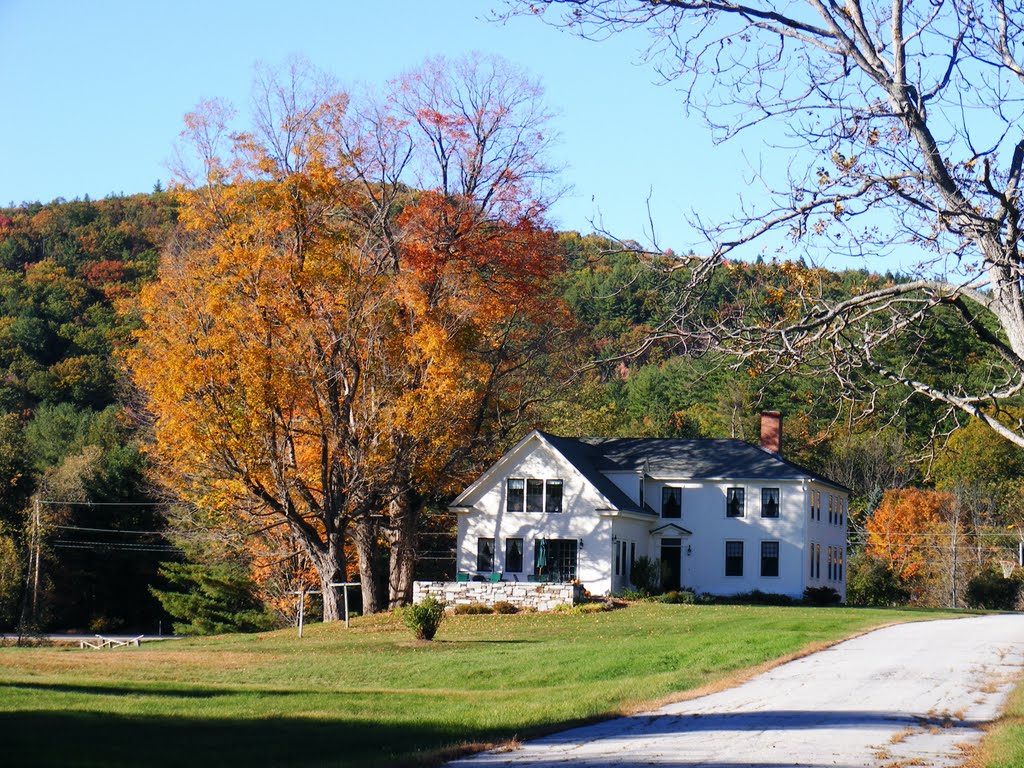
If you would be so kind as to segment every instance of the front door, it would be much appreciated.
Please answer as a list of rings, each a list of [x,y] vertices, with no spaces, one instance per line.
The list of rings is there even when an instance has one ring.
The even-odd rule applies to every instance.
[[[661,540],[662,586],[667,591],[679,590],[681,586],[681,557],[682,553],[681,538],[665,538]]]

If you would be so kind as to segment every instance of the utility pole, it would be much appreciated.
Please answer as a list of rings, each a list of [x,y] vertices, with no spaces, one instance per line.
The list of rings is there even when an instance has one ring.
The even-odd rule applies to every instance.
[[[40,578],[41,543],[41,507],[39,497],[37,494],[34,499],[33,522],[33,585],[32,590],[31,613],[33,624],[35,624],[37,618],[38,602],[38,594]]]

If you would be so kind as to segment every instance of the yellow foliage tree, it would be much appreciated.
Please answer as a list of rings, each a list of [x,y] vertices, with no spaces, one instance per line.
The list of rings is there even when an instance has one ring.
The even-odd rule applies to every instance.
[[[866,523],[868,553],[886,563],[894,574],[905,580],[913,579],[923,573],[933,549],[930,538],[939,535],[957,502],[953,494],[914,488],[887,490],[879,506]]]
[[[251,134],[230,134],[226,108],[210,103],[186,120],[186,137],[199,156],[201,171],[180,187],[181,232],[162,260],[158,281],[144,291],[141,302],[144,325],[130,363],[153,416],[153,454],[169,487],[186,499],[222,514],[225,522],[255,519],[286,527],[320,577],[325,621],[338,618],[338,597],[328,584],[347,577],[346,542],[354,538],[366,612],[383,607],[378,588],[381,538],[391,543],[391,601],[400,603],[410,595],[418,501],[425,494],[446,490],[479,456],[489,434],[515,423],[533,398],[531,368],[554,344],[548,329],[561,318],[559,308],[546,298],[546,279],[559,269],[553,237],[540,220],[543,206],[528,195],[538,147],[521,134],[520,106],[499,103],[515,84],[481,91],[507,70],[496,60],[468,60],[449,70],[439,61],[399,81],[390,107],[350,108],[347,98],[294,65],[286,77],[264,76],[262,108]],[[417,191],[403,182],[408,162],[427,156],[441,162],[429,187]],[[466,100],[445,97],[462,88],[479,97],[473,110],[452,111]],[[462,185],[451,185],[458,167]]]

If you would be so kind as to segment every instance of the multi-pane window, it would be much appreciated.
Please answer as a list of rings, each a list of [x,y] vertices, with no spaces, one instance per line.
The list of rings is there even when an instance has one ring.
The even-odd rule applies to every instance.
[[[775,541],[763,541],[761,544],[761,577],[777,577],[779,574],[779,542]]]
[[[492,572],[494,568],[494,548],[495,542],[493,538],[482,538],[478,538],[477,567],[477,572]]]
[[[837,578],[840,582],[843,580],[844,558],[844,550],[841,548],[839,548],[838,553],[838,574]]]
[[[538,539],[535,545],[534,558],[534,573],[544,581],[565,582],[576,580],[577,575],[578,549],[578,541],[574,539]]]
[[[743,555],[744,543],[741,541],[727,541],[725,555],[725,576],[743,576]]]
[[[761,516],[764,518],[778,518],[780,515],[780,488],[763,488],[761,494]]]
[[[834,524],[835,520],[834,513],[834,497],[831,493],[828,496],[828,520],[829,524]]]
[[[628,542],[624,541],[614,542],[615,554],[615,576],[626,576],[628,577],[631,571],[631,563],[627,556],[628,554]],[[633,549],[635,553],[635,543],[632,543]]]
[[[662,518],[681,518],[681,503],[682,489],[677,487],[662,487]]]
[[[545,484],[546,491],[545,504],[545,511],[548,513],[562,513],[563,484],[562,480],[547,480]]]
[[[522,512],[525,506],[524,502],[525,480],[521,478],[508,478],[506,484],[506,510],[509,512]]]
[[[743,517],[745,505],[745,488],[733,487],[735,488],[727,488],[726,511],[727,517]]]
[[[815,548],[815,578],[820,579],[821,569],[821,545],[816,543]]]
[[[506,482],[506,511],[511,512],[562,513],[563,482],[559,480],[552,480],[513,478],[508,478]]]
[[[541,512],[543,509],[544,481],[539,479],[526,479],[526,512]]]
[[[524,548],[524,540],[521,538],[506,538],[505,565],[505,571],[519,573],[523,572]]]
[[[833,547],[828,545],[827,552],[827,580],[831,581],[833,578]]]

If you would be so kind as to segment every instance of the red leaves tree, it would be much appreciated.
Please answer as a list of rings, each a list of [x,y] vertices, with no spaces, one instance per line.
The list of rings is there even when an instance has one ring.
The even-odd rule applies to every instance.
[[[154,417],[154,452],[166,481],[178,495],[222,513],[226,524],[285,525],[321,578],[327,620],[338,617],[337,595],[327,585],[346,576],[345,542],[354,539],[366,612],[385,604],[379,589],[382,542],[390,545],[390,598],[396,604],[410,597],[418,516],[424,499],[450,489],[517,424],[537,396],[560,308],[547,296],[546,281],[559,268],[554,239],[543,223],[544,200],[533,192],[535,182],[550,172],[543,162],[543,114],[535,84],[500,60],[476,58],[450,64],[438,59],[394,83],[388,100],[350,106],[347,97],[298,65],[281,76],[261,72],[261,106],[252,133],[230,134],[226,109],[214,103],[188,118],[186,136],[200,161],[199,174],[182,174],[182,233],[164,256],[159,280],[143,294],[144,320],[133,370]]]

